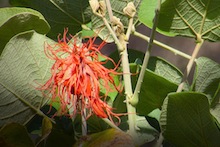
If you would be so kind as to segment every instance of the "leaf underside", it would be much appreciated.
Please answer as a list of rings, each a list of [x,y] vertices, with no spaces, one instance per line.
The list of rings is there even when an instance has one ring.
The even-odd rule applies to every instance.
[[[165,35],[171,36],[178,35],[195,38],[198,41],[202,38],[206,40],[213,41],[220,41],[220,9],[219,0],[204,0],[200,1],[196,0],[167,0],[162,3],[159,17],[159,21],[157,26],[159,32]],[[156,5],[155,1],[149,0],[144,0],[142,3],[143,7],[140,7],[140,21],[146,25],[150,27],[152,26],[152,22],[154,15],[151,15],[155,9]],[[148,7],[151,11],[149,16],[146,14],[149,13]]]
[[[6,123],[11,122],[25,123],[33,117],[37,113],[42,115],[40,109],[46,101],[42,96],[41,90],[36,89],[46,81],[45,80],[49,78],[50,75],[48,75],[52,62],[45,56],[44,49],[44,45],[45,41],[49,43],[52,41],[45,36],[37,33],[33,31],[30,31],[16,36],[9,41],[4,50],[0,59],[0,112],[0,127]]]
[[[0,11],[1,18],[0,19],[0,54],[1,54],[5,46],[10,39],[17,34],[23,32],[31,30],[34,30],[39,33],[44,34],[45,34],[49,31],[50,27],[49,25],[43,16],[38,12],[32,9],[26,8],[22,8],[13,7],[9,8],[1,8]]]

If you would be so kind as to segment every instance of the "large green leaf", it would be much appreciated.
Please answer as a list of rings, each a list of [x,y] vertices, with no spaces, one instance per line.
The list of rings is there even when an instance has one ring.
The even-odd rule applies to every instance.
[[[47,99],[42,98],[42,94],[37,88],[41,83],[41,86],[50,75],[49,71],[52,64],[51,60],[47,58],[44,52],[44,46],[45,42],[51,43],[52,41],[45,36],[32,31],[21,34],[19,34],[12,38],[6,46],[4,50],[0,59],[0,102],[1,100],[0,109],[0,126],[1,126],[8,122],[12,122],[25,123],[33,117],[37,113],[43,115],[40,109]]]
[[[218,96],[215,100],[215,97],[220,91],[219,87],[220,79],[220,64],[217,63],[210,59],[203,57],[201,57],[196,60],[196,71],[194,77],[193,87],[192,87],[194,91],[201,92],[206,94],[209,96],[210,100],[214,100],[212,103],[214,104],[217,100],[217,104],[219,100]]]
[[[137,112],[141,115],[148,116],[146,115],[156,108],[160,109],[163,103],[163,101],[166,97],[168,93],[176,91],[177,87],[177,85],[181,82],[182,76],[182,74],[178,69],[168,62],[160,58],[156,57],[151,57],[149,61],[148,68],[146,71],[143,81],[140,94],[139,97],[139,102],[137,106]],[[187,90],[188,88],[186,84],[184,88]],[[132,66],[131,69],[133,68]],[[133,82],[134,84],[134,79]]]
[[[175,93],[169,94],[164,103],[164,106],[162,111],[161,120],[161,125],[164,131],[164,137],[173,144],[179,147],[183,147],[188,146],[193,147],[204,146],[208,146],[212,147],[216,146],[220,146],[220,133],[209,110],[209,103],[207,97],[203,94],[191,92],[183,92],[179,93]]]
[[[25,127],[20,124],[16,123],[10,123],[3,127],[0,131],[0,145],[3,147],[34,147],[34,144],[29,135]]]
[[[148,70],[146,70],[146,71],[141,89],[140,92],[141,90],[139,97],[139,102],[136,107],[137,109],[138,114],[146,116],[149,113],[153,110],[157,108],[161,109],[162,104],[168,93],[176,91],[177,87],[177,85],[160,76],[159,76],[153,72]]]
[[[151,70],[152,71],[153,71],[158,75],[162,77],[163,77],[171,82],[172,82],[178,85],[181,81],[182,79],[182,75],[183,75],[181,71],[176,67],[167,61],[159,57],[150,57],[149,64],[148,62],[148,66],[147,68]],[[187,89],[187,85],[185,85],[186,90]]]
[[[147,115],[149,116],[145,116],[145,117],[149,124],[153,127],[159,132],[161,131],[161,130],[159,122],[160,117],[161,113],[161,110],[157,109],[154,110]]]
[[[189,1],[185,0],[167,0],[162,3],[159,17],[159,21],[157,26],[160,32],[166,35],[172,36],[177,35],[192,37],[197,39],[202,38],[211,41],[220,41],[220,17],[219,0],[201,0],[203,1],[193,0]],[[148,26],[152,26],[152,22],[154,15],[152,14],[156,6],[156,0],[143,0],[142,5],[144,5],[140,7],[140,12],[139,17],[141,22]]]
[[[151,126],[145,118],[146,117],[136,115],[136,124],[137,128],[140,128],[137,131],[137,138],[134,138],[135,141],[137,146],[140,146],[145,144],[151,142],[159,136],[159,135],[158,131]],[[119,126],[119,128],[126,132],[127,131],[129,130],[128,118],[127,114],[126,116],[119,117],[121,118],[121,122]]]
[[[65,116],[60,116],[62,117],[54,117],[56,124],[53,124],[52,129],[49,127],[47,131],[49,131],[48,134],[49,132],[48,136],[45,136],[46,138],[40,142],[38,146],[36,147],[61,147],[59,146],[67,147],[71,147],[74,143],[76,138],[75,137],[75,129],[74,132],[72,127],[73,127],[71,119],[70,119]],[[42,134],[43,132],[43,127],[44,127],[42,123]],[[37,138],[36,141],[39,141]],[[49,125],[51,125],[50,123]]]
[[[117,130],[112,128],[113,129],[110,129],[94,134],[91,135],[86,138],[80,140],[73,146],[76,147],[80,146],[84,147],[91,146],[89,147],[94,147],[111,146],[126,146],[133,147],[135,146],[133,141],[130,135],[129,135],[122,131]]]
[[[26,8],[17,8],[14,7],[10,8],[1,8],[0,11],[0,16],[1,14],[0,21],[0,56],[5,46],[10,39],[15,35],[21,32],[27,31],[30,30],[34,30],[38,32],[38,33],[45,34],[48,32],[49,32],[50,27],[42,15],[38,12],[34,10]]]
[[[127,16],[123,13],[123,9],[126,7],[129,2],[133,2],[137,10],[141,1],[142,0],[125,0],[127,1],[121,0],[110,0],[111,5],[112,9],[113,15],[120,19],[120,20],[126,29],[127,25],[128,27],[129,20],[128,16]],[[92,17],[92,28],[99,36],[101,38],[107,42],[113,42],[113,38],[110,36],[110,32],[108,30],[105,26],[103,20],[101,18],[94,15]],[[107,11],[105,17],[109,22],[109,17]],[[134,21],[137,21],[137,13],[134,17]]]
[[[153,20],[155,15],[155,10],[157,6],[158,0],[142,0],[141,5],[140,3],[140,7],[138,11],[138,17],[140,21],[141,22],[150,28],[152,28],[153,24]],[[175,36],[176,34],[172,32],[164,31],[158,28],[157,31],[168,36]],[[161,0],[164,1],[166,0]]]
[[[219,93],[218,98],[219,99],[218,103],[213,106],[210,110],[211,113],[215,118],[217,126],[220,128],[220,112],[219,114],[220,110],[220,95]]]
[[[58,34],[63,31],[64,28],[67,27],[69,28],[69,33],[73,34],[73,35],[82,29],[80,25],[88,23],[90,19],[90,13],[85,13],[86,8],[89,6],[88,0],[37,0],[10,0],[10,3],[14,6],[19,6],[30,7],[37,10],[42,13],[51,26],[51,31],[47,34],[51,37],[56,39]]]

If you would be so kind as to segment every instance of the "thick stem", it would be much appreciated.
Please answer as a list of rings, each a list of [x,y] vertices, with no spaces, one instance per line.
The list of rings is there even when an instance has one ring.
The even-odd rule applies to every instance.
[[[125,90],[126,100],[127,110],[128,116],[129,130],[129,134],[135,139],[133,140],[137,140],[136,123],[136,108],[129,103],[131,102],[129,102],[133,94],[132,88],[130,68],[129,63],[127,49],[127,44],[125,40],[124,34],[117,36],[115,32],[105,17],[100,15],[96,15],[100,17],[101,17],[105,25],[109,31],[113,38],[117,47],[119,53],[121,57],[121,64],[123,72],[123,78]],[[111,18],[112,13],[111,6],[109,2],[109,0],[106,0],[106,4],[109,16]],[[117,127],[111,123],[108,119],[103,119],[106,123],[113,127],[117,129]],[[128,37],[126,38],[129,38],[132,26],[133,20],[130,20],[130,32],[127,33]]]
[[[133,94],[131,82],[131,77],[129,64],[128,57],[127,48],[122,51],[121,53],[121,57],[122,63],[121,63],[123,70],[123,76],[125,91],[126,98],[126,102],[128,117],[129,130],[129,134],[134,138],[136,138],[137,135],[136,130],[136,108],[130,104],[130,100],[131,100]]]
[[[81,120],[82,118],[82,136],[86,136],[87,134],[87,128],[86,115],[86,110],[85,107],[83,111],[82,109]]]
[[[111,34],[116,44],[121,57],[121,64],[123,72],[123,79],[125,87],[126,103],[128,116],[129,130],[129,134],[134,138],[136,138],[137,135],[136,130],[136,110],[129,102],[133,94],[131,82],[131,78],[129,62],[128,58],[127,47],[125,40],[123,39],[123,35],[119,36],[121,38],[118,38],[106,19],[107,18],[102,18],[105,25]],[[130,29],[131,31],[132,24],[130,23],[133,23],[133,19],[131,19],[129,25],[130,25]],[[106,3],[107,7],[108,8],[110,8],[111,6],[107,6],[111,3]],[[109,9],[108,9],[108,13],[111,14],[112,14],[111,10]],[[130,34],[129,31],[128,34]],[[107,1],[109,0],[105,0]],[[129,39],[129,36],[128,37]]]
[[[192,56],[187,65],[186,70],[185,70],[183,75],[182,82],[180,83],[176,92],[181,92],[183,89],[185,81],[186,82],[192,68],[194,62],[203,43],[204,41],[201,39],[196,45],[196,46],[193,52]]]

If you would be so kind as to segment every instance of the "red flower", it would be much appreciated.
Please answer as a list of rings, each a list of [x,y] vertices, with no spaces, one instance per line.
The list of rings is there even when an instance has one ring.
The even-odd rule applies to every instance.
[[[71,36],[71,40],[67,38],[67,28],[64,32],[62,40],[58,35],[58,43],[52,46],[50,45],[46,45],[45,50],[46,56],[55,61],[51,69],[51,73],[52,75],[48,81],[43,85],[41,89],[49,90],[54,101],[58,96],[60,100],[61,109],[63,113],[71,109],[74,115],[78,112],[82,114],[86,108],[86,116],[87,118],[93,113],[99,117],[104,118],[110,118],[111,121],[113,116],[119,119],[118,114],[113,113],[111,107],[101,98],[105,98],[107,96],[108,92],[112,91],[112,86],[110,84],[114,85],[115,90],[119,90],[113,79],[112,75],[118,75],[119,73],[115,71],[117,69],[109,69],[103,66],[107,61],[111,61],[117,68],[117,66],[114,61],[108,57],[100,53],[100,49],[106,44],[103,42],[99,45],[94,44],[94,39],[89,39],[87,43],[83,43],[77,38]],[[100,89],[103,85],[106,89],[106,96],[100,96]],[[107,59],[103,62],[99,60],[99,55]]]

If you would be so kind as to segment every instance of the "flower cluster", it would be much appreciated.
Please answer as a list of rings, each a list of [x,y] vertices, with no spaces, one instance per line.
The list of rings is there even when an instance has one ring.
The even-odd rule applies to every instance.
[[[72,110],[72,115],[76,115],[76,113],[84,114],[86,109],[86,118],[94,114],[102,118],[109,118],[112,122],[112,116],[113,116],[119,119],[118,114],[113,113],[112,108],[104,101],[108,93],[113,90],[120,90],[120,86],[115,84],[114,79],[112,75],[116,75],[120,74],[116,71],[117,66],[113,60],[105,55],[101,54],[100,49],[105,45],[105,41],[98,45],[94,43],[95,39],[89,39],[86,43],[82,43],[80,39],[77,38],[70,35],[71,39],[68,39],[67,34],[68,30],[65,28],[62,40],[58,35],[58,41],[55,45],[51,45],[47,44],[45,47],[46,56],[55,61],[51,69],[51,76],[49,80],[43,85],[41,89],[45,90],[49,90],[54,101],[58,96],[60,103],[62,112],[65,113],[70,110]],[[109,61],[111,61],[115,65],[115,69],[109,69],[103,66]],[[100,90],[102,86],[105,87],[106,95],[102,96],[100,94]],[[106,59],[104,61],[100,61],[100,56]]]

